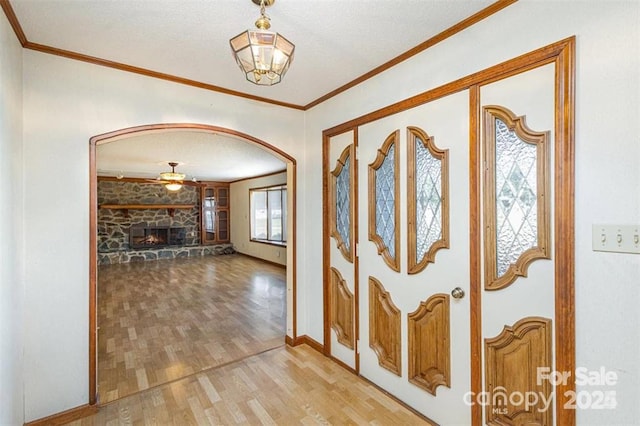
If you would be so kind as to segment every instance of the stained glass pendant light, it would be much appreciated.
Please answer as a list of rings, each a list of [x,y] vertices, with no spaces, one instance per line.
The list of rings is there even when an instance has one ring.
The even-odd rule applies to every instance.
[[[265,13],[265,8],[272,5],[276,0],[250,0],[260,7],[260,16],[255,23],[257,29],[250,29],[241,33],[230,40],[230,45],[237,63],[248,81],[258,85],[269,86],[279,83],[286,73],[293,59],[295,46],[279,33],[270,31],[270,19]]]

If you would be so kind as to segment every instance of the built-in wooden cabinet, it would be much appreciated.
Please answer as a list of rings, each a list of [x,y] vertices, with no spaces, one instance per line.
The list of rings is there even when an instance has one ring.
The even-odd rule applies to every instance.
[[[229,204],[229,184],[216,183],[204,185],[201,189],[201,241],[202,245],[224,243],[229,242],[229,229],[230,225]]]

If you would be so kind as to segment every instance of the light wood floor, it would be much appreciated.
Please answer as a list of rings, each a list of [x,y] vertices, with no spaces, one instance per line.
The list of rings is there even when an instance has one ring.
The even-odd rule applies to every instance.
[[[101,404],[168,382],[280,346],[284,343],[286,308],[285,269],[241,255],[229,255],[100,266],[98,274],[98,393]],[[148,400],[151,405],[155,405],[159,390]],[[176,406],[183,410],[182,401],[177,395]]]
[[[209,369],[180,380],[138,393],[103,406],[97,414],[68,424],[74,426],[113,425],[228,425],[241,424],[254,425],[327,424],[418,425],[428,423],[362,379],[352,374],[321,354],[305,345],[292,348],[283,346],[222,366]]]

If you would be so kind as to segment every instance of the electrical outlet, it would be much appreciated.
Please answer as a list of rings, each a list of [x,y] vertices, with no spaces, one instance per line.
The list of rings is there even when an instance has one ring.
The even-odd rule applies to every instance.
[[[593,225],[592,230],[592,247],[593,251],[600,251],[626,253],[640,254],[640,225]]]

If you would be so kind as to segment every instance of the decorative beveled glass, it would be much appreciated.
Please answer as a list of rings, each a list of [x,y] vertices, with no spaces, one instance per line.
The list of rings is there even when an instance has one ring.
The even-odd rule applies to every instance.
[[[375,243],[379,253],[389,267],[395,271],[400,271],[399,252],[399,229],[398,225],[399,215],[399,161],[396,150],[396,142],[400,131],[396,131],[388,136],[380,149],[374,162],[369,165],[369,240]]]
[[[332,173],[332,193],[333,195],[331,221],[331,236],[336,240],[337,246],[347,261],[353,262],[351,238],[353,219],[353,170],[352,157],[353,145],[349,145],[343,151]]]
[[[548,132],[535,132],[526,126],[524,117],[517,117],[506,108],[497,106],[485,106],[485,158],[487,163],[485,179],[485,218],[486,222],[485,247],[485,289],[496,290],[507,286],[514,282],[518,276],[526,276],[528,265],[536,259],[549,258],[548,251],[550,232],[550,213],[548,195]]]
[[[442,248],[448,248],[449,230],[448,163],[448,150],[440,150],[435,146],[433,138],[428,136],[424,131],[416,127],[408,127],[407,131],[408,151],[408,192],[409,196],[408,211],[408,270],[410,274],[420,272],[430,263],[434,262],[436,252]]]

